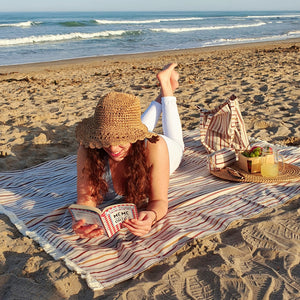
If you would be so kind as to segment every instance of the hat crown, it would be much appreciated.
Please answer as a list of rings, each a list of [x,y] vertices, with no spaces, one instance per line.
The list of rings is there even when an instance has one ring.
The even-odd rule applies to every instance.
[[[95,123],[99,126],[99,130],[107,130],[111,131],[113,128],[117,128],[118,131],[122,131],[122,129],[127,129],[135,126],[139,126],[141,122],[141,112],[140,103],[138,98],[132,95],[121,93],[113,92],[100,99],[97,105],[95,110],[94,117]]]
[[[141,111],[139,99],[133,95],[116,92],[111,92],[99,100],[94,113],[93,117],[87,118],[78,123],[76,130],[76,137],[79,142],[86,147],[95,148],[99,148],[108,147],[112,145],[119,145],[129,143],[133,143],[139,140],[143,140],[146,138],[151,138],[157,134],[149,132],[147,127],[141,122]]]

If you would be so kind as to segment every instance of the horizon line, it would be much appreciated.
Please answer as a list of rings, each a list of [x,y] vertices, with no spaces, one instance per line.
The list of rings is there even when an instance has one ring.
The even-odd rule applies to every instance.
[[[269,10],[265,9],[261,10],[252,10],[248,9],[244,10],[237,9],[231,10],[183,10],[180,9],[176,10],[35,10],[13,11],[9,10],[5,11],[5,10],[0,12],[0,14],[3,13],[14,13],[35,12],[39,13],[52,12],[56,13],[61,12],[83,12],[89,13],[94,12],[92,13],[103,12],[300,12],[300,10],[290,9]]]

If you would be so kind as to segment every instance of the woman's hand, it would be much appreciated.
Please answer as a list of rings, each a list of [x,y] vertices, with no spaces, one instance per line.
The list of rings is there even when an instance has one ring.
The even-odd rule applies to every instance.
[[[96,224],[85,224],[85,221],[82,219],[72,225],[74,232],[82,238],[92,238],[97,237],[104,234],[104,232],[103,228],[101,228]]]
[[[127,228],[130,232],[137,236],[143,236],[148,233],[151,229],[152,224],[156,217],[155,213],[152,211],[141,211],[139,214],[138,219],[134,219],[126,220],[123,222],[123,226]]]

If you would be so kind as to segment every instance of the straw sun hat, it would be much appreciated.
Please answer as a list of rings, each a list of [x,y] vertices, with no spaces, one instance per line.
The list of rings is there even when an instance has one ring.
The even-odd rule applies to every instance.
[[[99,148],[108,147],[112,145],[119,145],[136,142],[138,140],[142,140],[156,136],[156,134],[148,131],[147,127],[141,122],[141,110],[139,98],[129,94],[115,92],[111,92],[100,99],[95,109],[94,116],[83,120],[79,122],[76,128],[76,137],[80,144],[86,147],[95,148]]]

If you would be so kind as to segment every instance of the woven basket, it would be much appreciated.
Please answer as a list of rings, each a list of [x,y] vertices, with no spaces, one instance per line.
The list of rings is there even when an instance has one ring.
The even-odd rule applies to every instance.
[[[300,167],[290,164],[284,164],[284,169],[283,173],[280,165],[279,170],[280,175],[276,177],[264,177],[259,173],[250,174],[238,167],[238,163],[234,163],[228,168],[221,169],[220,171],[211,171],[211,174],[215,175],[215,176],[225,180],[241,182],[248,182],[271,183],[276,183],[294,181],[300,181]],[[243,178],[239,178],[233,175],[230,168],[238,172]]]

